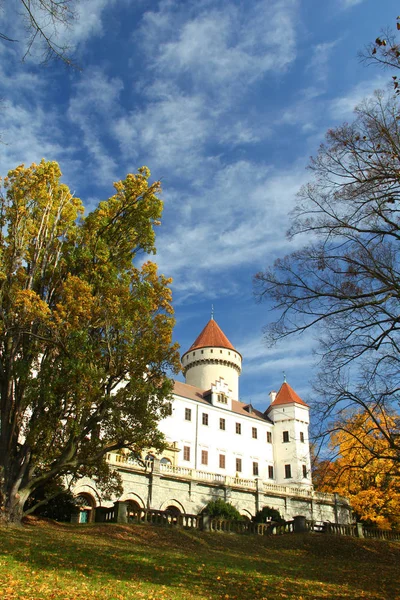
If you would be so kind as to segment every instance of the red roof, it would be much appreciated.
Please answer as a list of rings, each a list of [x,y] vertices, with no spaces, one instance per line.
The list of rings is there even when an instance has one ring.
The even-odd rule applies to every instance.
[[[284,382],[281,387],[275,398],[275,400],[271,403],[271,407],[280,405],[296,403],[304,406],[308,406],[297,394],[291,387],[287,382]]]
[[[237,352],[231,343],[222,331],[218,325],[215,320],[211,319],[204,328],[200,334],[192,345],[188,351],[190,351],[199,348],[212,347],[216,347],[227,348],[233,350]]]
[[[176,381],[174,383],[174,394],[179,396],[200,402],[200,403],[210,405],[210,390],[205,391],[194,386],[182,382]],[[232,399],[232,412],[258,420],[271,422],[268,416],[253,408],[250,413],[248,409],[249,405]]]

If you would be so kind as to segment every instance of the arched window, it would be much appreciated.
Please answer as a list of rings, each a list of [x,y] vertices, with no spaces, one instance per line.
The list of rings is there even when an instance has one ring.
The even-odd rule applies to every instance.
[[[160,463],[166,465],[170,465],[172,464],[170,459],[166,457],[162,457],[160,461]]]

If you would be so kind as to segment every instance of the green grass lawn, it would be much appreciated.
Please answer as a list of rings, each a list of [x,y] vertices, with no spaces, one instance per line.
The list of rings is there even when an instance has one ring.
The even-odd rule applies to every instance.
[[[400,599],[400,543],[326,536],[318,534],[305,534],[265,537],[172,530],[142,525],[64,525],[31,519],[23,528],[0,528],[0,598],[32,600],[47,599],[77,599],[122,600],[129,599],[178,600],[232,599],[245,600],[284,598],[303,600],[330,598]]]

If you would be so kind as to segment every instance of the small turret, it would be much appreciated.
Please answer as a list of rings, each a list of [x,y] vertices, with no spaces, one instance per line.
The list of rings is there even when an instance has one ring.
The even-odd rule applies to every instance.
[[[274,422],[275,459],[277,475],[277,484],[303,486],[311,487],[311,466],[308,429],[309,423],[309,407],[297,394],[285,380],[278,393],[271,393],[271,404],[264,414]]]

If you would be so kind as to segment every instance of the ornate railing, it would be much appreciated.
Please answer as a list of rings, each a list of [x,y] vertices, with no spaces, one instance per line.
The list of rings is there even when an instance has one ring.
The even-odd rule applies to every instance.
[[[128,522],[156,525],[167,527],[181,527],[187,529],[195,529],[216,532],[263,535],[280,535],[294,532],[294,521],[289,521],[281,524],[273,523],[255,523],[247,520],[239,521],[234,521],[202,514],[198,515],[190,514],[181,514],[177,515],[168,511],[164,511],[148,509],[139,509],[130,513],[128,518]]]
[[[156,469],[162,475],[168,477],[194,481],[207,482],[211,484],[232,487],[232,488],[256,490],[272,495],[281,496],[296,496],[316,501],[321,501],[331,503],[339,502],[347,503],[346,499],[336,494],[316,492],[310,487],[300,487],[293,485],[279,485],[260,480],[256,478],[250,479],[240,477],[224,475],[216,473],[194,469],[189,467],[173,466],[170,464],[164,464],[157,461],[156,468],[154,462],[150,460],[140,463],[123,454],[119,455],[111,453],[107,455],[107,461],[115,467],[136,472],[149,473]]]

